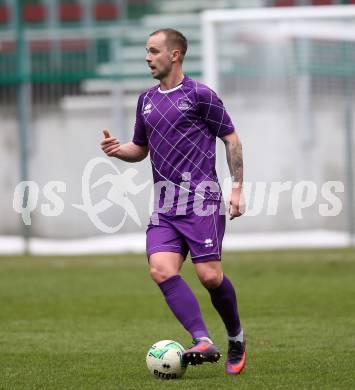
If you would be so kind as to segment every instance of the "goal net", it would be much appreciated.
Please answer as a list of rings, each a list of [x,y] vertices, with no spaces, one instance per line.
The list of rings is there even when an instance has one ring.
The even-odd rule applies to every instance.
[[[203,68],[204,82],[210,86],[220,95],[232,117],[243,143],[244,148],[247,213],[233,230],[257,232],[274,231],[332,231],[343,232],[342,240],[354,236],[353,181],[353,128],[355,97],[355,6],[333,6],[329,7],[301,7],[265,9],[207,11],[202,14]],[[228,168],[219,157],[219,173],[222,181],[228,174]],[[219,150],[220,157],[224,151]]]

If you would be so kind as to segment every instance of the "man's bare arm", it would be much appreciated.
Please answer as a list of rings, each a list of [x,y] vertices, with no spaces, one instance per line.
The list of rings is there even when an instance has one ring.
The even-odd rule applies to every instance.
[[[242,192],[243,178],[243,160],[242,145],[240,140],[236,132],[232,133],[222,138],[225,145],[227,161],[232,179],[232,183],[233,187],[230,202],[230,219],[233,219],[234,217],[238,217],[243,214],[244,210],[244,200]]]
[[[232,179],[233,184],[233,188],[240,187],[241,189],[243,182],[243,162],[242,145],[240,140],[236,132],[232,133],[222,138],[225,145],[226,151],[226,155],[229,168]]]
[[[105,152],[107,156],[111,157],[115,157],[121,160],[128,162],[138,162],[143,160],[147,156],[149,151],[147,146],[143,146],[137,145],[132,142],[129,142],[121,145],[118,139],[111,136],[108,130],[103,130],[104,135],[104,139],[101,143],[101,149]]]

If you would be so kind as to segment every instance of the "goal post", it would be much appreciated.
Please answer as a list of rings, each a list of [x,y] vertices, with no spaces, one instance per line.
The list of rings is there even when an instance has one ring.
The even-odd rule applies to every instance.
[[[348,232],[349,242],[353,244],[355,230],[354,189],[353,130],[355,99],[355,5],[340,5],[336,6],[318,6],[204,11],[201,16],[202,26],[202,58],[203,80],[222,97],[246,144],[246,176],[248,180],[270,182],[275,180],[296,182],[306,180],[316,183],[319,189],[326,182],[337,180],[344,184],[344,209],[336,218],[317,218],[317,212],[311,213],[300,223],[293,224],[292,220],[279,216],[274,223],[291,231],[293,225],[298,229],[333,229]],[[260,225],[273,230],[273,223],[262,221]],[[289,200],[284,202],[283,211],[292,206]]]
[[[216,91],[218,91],[218,59],[216,55],[215,56],[218,43],[216,37],[218,26],[225,25],[235,24],[237,29],[252,23],[272,22],[276,23],[285,22],[299,22],[305,25],[305,22],[319,21],[330,21],[343,20],[340,33],[338,29],[333,33],[323,30],[323,36],[334,40],[334,33],[338,38],[341,33],[341,39],[350,40],[354,41],[354,27],[344,25],[344,22],[355,21],[355,5],[341,5],[337,6],[315,6],[270,8],[227,10],[209,10],[203,11],[201,15],[202,29],[202,59],[203,79]],[[313,31],[313,36],[322,36],[317,27],[308,24],[308,31],[297,30],[300,36],[310,34],[310,30]],[[290,34],[292,31],[292,26],[290,26]]]

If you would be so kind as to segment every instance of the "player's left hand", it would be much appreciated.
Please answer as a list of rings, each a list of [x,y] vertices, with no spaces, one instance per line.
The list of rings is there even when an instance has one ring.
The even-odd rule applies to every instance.
[[[243,192],[241,188],[233,188],[232,191],[230,199],[229,212],[230,216],[230,220],[234,219],[236,217],[240,217],[245,211],[245,200]]]

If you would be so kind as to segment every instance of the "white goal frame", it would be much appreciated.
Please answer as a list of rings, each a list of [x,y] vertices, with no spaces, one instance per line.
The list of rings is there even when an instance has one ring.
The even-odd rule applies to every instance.
[[[338,17],[343,20],[355,18],[355,5],[339,5],[337,6],[313,6],[242,9],[208,10],[201,13],[202,35],[202,75],[205,83],[218,93],[219,89],[219,71],[218,50],[216,36],[216,28],[223,23],[254,22],[264,22],[271,21],[280,22],[276,27],[268,27],[264,31],[252,33],[261,40],[299,38],[312,38],[320,40],[337,41],[350,41],[355,43],[355,25],[334,22]],[[353,152],[352,148],[353,142],[353,126],[350,118],[346,123],[344,130],[345,150],[344,149],[347,207],[348,245],[355,246],[355,220],[354,191]],[[298,102],[308,102],[308,95],[307,80],[300,80]],[[301,115],[306,119],[303,124],[306,140],[311,131],[307,122],[307,106],[300,104],[302,111]],[[344,116],[353,117],[351,101],[348,103],[348,111]],[[333,20],[332,26],[325,22]],[[296,24],[287,22],[296,21],[301,20]]]
[[[225,22],[268,21],[290,21],[300,19],[306,20],[310,22],[314,19],[322,18],[328,20],[339,18],[355,18],[355,5],[339,5],[337,6],[311,6],[244,9],[207,10],[201,13],[202,33],[202,73],[204,82],[217,92],[219,88],[218,77],[218,60],[216,54],[217,50],[216,33],[216,27],[220,24]],[[327,28],[319,29],[317,25],[317,29],[305,31],[291,29],[284,29],[284,33],[290,36],[307,37],[313,37],[321,39],[331,39],[332,36],[336,39],[355,41],[355,27],[343,28],[339,35],[339,28],[334,28],[334,35]]]

